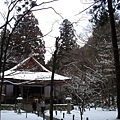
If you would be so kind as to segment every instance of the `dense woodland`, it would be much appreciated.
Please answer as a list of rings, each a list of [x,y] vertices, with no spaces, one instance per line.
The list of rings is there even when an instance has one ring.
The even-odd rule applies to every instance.
[[[116,100],[117,95],[116,88],[116,77],[113,48],[111,34],[111,24],[109,20],[110,18],[108,10],[106,6],[108,5],[106,0],[103,1],[96,5],[94,5],[89,14],[93,15],[92,16],[92,20],[88,20],[92,23],[91,35],[89,36],[87,41],[83,47],[80,47],[77,43],[78,39],[81,39],[81,36],[76,38],[76,32],[73,24],[68,19],[64,19],[60,26],[58,30],[60,34],[58,37],[58,43],[56,56],[55,67],[55,72],[72,78],[71,83],[67,83],[62,92],[57,92],[56,96],[64,95],[68,95],[68,94],[72,95],[73,99],[73,103],[78,104],[82,113],[84,111],[84,107],[93,105],[94,106],[100,106],[111,110],[117,107],[116,103],[117,99]],[[45,54],[46,50],[45,47],[44,36],[42,32],[38,26],[38,21],[33,14],[30,8],[18,15],[16,19],[15,26],[14,31],[9,30],[6,26],[8,21],[4,24],[5,25],[0,27],[1,32],[0,37],[1,35],[0,43],[1,47],[0,48],[1,52],[0,57],[1,62],[0,69],[0,73],[1,72],[12,67],[32,54],[41,64],[45,65]],[[119,50],[120,42],[120,27],[119,6],[118,7],[119,0],[113,2],[114,14],[114,21],[115,23],[118,48]],[[53,67],[54,53],[51,58],[46,65],[47,68],[52,71]],[[36,4],[33,2],[31,7],[35,7]],[[26,2],[25,5],[29,5]],[[3,60],[5,57],[5,61]]]

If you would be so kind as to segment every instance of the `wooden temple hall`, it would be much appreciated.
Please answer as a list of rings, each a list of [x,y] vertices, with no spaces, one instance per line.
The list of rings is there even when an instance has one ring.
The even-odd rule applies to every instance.
[[[34,58],[33,57],[29,57],[14,67],[6,71],[5,72],[3,89],[2,94],[6,95],[4,97],[4,98],[3,102],[8,103],[14,103],[15,99],[19,96],[20,96],[24,99],[23,100],[36,98],[40,99],[38,98],[44,97],[44,99],[49,101],[50,95],[50,90],[51,78],[52,72],[47,69],[42,65]],[[70,78],[60,75],[56,74],[54,76],[54,93],[55,95],[55,91],[60,91],[65,84],[66,82],[70,80]]]

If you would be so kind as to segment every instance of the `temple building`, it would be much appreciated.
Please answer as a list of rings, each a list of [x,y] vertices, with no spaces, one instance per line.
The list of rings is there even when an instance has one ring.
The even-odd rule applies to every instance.
[[[42,65],[33,57],[29,57],[14,67],[6,71],[5,70],[4,83],[3,87],[5,96],[7,102],[15,99],[19,96],[21,95],[23,98],[24,99],[33,98],[38,97],[36,98],[44,97],[45,99],[49,99],[50,97],[51,82],[51,78],[52,72],[47,69]],[[56,91],[60,91],[62,88],[62,87],[66,85],[66,83],[70,81],[70,78],[68,77],[63,76],[55,73],[54,76],[54,95]]]

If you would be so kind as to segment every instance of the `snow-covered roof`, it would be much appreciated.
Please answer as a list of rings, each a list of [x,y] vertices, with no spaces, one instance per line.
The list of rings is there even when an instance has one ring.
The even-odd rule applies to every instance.
[[[21,97],[17,97],[17,100],[22,100],[24,98]]]
[[[38,83],[47,82],[51,80],[52,72],[47,69],[36,60],[32,57],[30,57],[26,59],[19,64],[12,68],[6,71],[5,70],[4,76],[5,74],[4,79],[5,79],[4,82],[8,82],[12,84],[31,84]],[[70,78],[68,77],[63,76],[55,73],[54,76],[54,80],[57,81],[61,81],[70,80]]]
[[[72,100],[72,98],[70,97],[66,97],[65,101],[66,100]]]

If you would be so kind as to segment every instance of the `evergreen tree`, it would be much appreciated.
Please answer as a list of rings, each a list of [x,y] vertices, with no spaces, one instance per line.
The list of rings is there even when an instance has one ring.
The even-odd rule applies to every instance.
[[[114,58],[115,71],[116,79],[117,97],[117,104],[118,114],[117,118],[120,119],[120,66],[119,62],[120,64],[119,55],[118,42],[117,38],[118,40],[116,33],[115,21],[114,14],[118,9],[119,11],[120,5],[120,1],[118,0],[112,0],[114,1],[108,0],[98,0],[98,1],[95,0],[95,2],[98,2],[99,5],[93,7],[96,7],[95,10],[97,14],[95,14],[97,19],[97,16],[98,18],[100,11],[101,13],[108,12],[110,20],[111,31],[112,45],[113,52]]]
[[[92,19],[90,20],[96,27],[105,25],[109,20],[108,4],[108,1],[106,0],[93,0],[97,3],[92,7],[94,8],[90,9],[90,14],[92,15]],[[111,1],[113,2],[113,12],[116,13],[117,13],[120,8],[120,5],[119,0],[115,0]]]
[[[110,29],[107,28],[110,28],[110,24],[108,22],[107,24],[101,27],[100,27],[93,32],[93,36],[94,44],[91,45],[96,47],[96,49],[95,50],[97,54],[97,58],[96,63],[94,66],[96,73],[98,74],[97,77],[100,77],[102,82],[104,83],[101,83],[101,92],[102,100],[106,102],[106,107],[113,107],[110,105],[115,105],[114,102],[115,104],[115,99],[111,102],[111,98],[115,98],[116,97],[115,91],[116,93],[115,78],[115,69],[113,56],[112,47],[111,39],[110,34]],[[119,26],[118,24],[117,26]]]
[[[73,25],[69,20],[66,19],[64,20],[63,21],[59,29],[60,29],[60,33],[61,43],[59,44],[61,44],[60,48],[61,52],[66,51],[66,52],[72,50],[72,47],[73,49],[76,45],[76,41],[75,32]]]
[[[56,62],[56,72],[60,73],[61,74],[67,74],[65,73],[69,71],[67,67],[67,64],[71,63],[73,61],[73,57],[75,54],[75,49],[79,48],[79,47],[76,42],[77,38],[76,40],[75,31],[73,25],[69,20],[65,19],[61,24],[59,28],[60,32],[60,35],[58,45],[57,59]],[[52,57],[48,63],[47,62],[47,67],[48,65],[50,70],[51,69],[50,66],[52,66],[53,56]]]
[[[38,21],[35,17],[32,12],[29,12],[19,23],[16,28],[14,32],[13,33],[10,43],[9,48],[10,48],[9,51],[10,52],[9,57],[7,62],[9,62],[10,67],[14,66],[14,64],[17,64],[22,60],[26,58],[30,55],[34,56],[41,64],[45,64],[44,59],[46,58],[44,57],[45,51],[45,44],[42,37],[43,37],[43,35],[41,31],[38,26]],[[18,20],[20,16],[19,14],[18,18]]]
[[[57,72],[64,74],[66,74],[66,70],[68,73],[67,68],[67,64],[68,64],[73,61],[72,58],[72,57],[74,54],[73,52],[75,48],[79,46],[77,45],[76,41],[75,32],[73,25],[69,20],[65,19],[64,21],[63,19],[62,25],[61,23],[59,30],[60,28],[60,40],[58,44],[59,49],[58,47],[58,49],[56,66]]]

